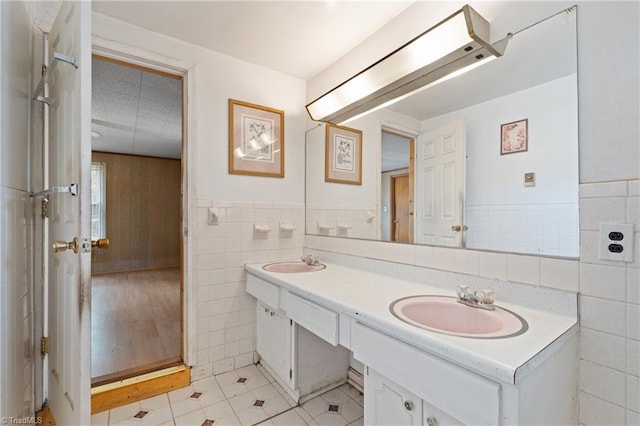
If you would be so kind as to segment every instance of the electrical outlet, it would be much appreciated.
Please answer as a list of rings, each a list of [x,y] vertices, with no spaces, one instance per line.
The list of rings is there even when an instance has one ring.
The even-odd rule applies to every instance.
[[[634,232],[634,224],[612,224],[600,223],[600,237],[599,258],[605,260],[628,262],[633,262],[634,244],[635,237]]]

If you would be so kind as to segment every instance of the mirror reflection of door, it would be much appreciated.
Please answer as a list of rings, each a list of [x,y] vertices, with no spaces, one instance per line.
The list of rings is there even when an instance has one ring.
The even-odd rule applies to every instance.
[[[466,229],[463,223],[465,172],[465,139],[464,122],[456,121],[431,131],[422,134],[418,137],[417,172],[421,190],[417,195],[416,200],[418,223],[418,243],[456,247],[464,247],[464,233]]]
[[[383,129],[381,140],[381,169],[382,175],[381,182],[382,192],[381,196],[382,204],[381,236],[383,240],[390,241],[412,243],[414,239],[414,144],[413,138]]]
[[[409,174],[396,175],[391,177],[391,241],[402,242],[411,242],[412,238],[410,227],[411,221],[409,201],[410,201],[409,186]]]
[[[173,366],[182,364],[182,306],[181,302],[182,274],[182,194],[182,78],[105,58],[93,56],[92,68],[92,239],[109,238],[109,249],[92,251],[92,385],[97,386]]]

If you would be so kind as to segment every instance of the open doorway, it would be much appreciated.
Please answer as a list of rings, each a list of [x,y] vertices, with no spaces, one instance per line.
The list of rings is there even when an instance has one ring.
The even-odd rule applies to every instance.
[[[92,63],[92,240],[108,239],[108,249],[92,251],[92,387],[98,386],[179,364],[183,362],[182,285],[182,187],[183,83],[181,77],[94,55]]]
[[[415,143],[413,138],[383,129],[381,137],[381,198],[382,202],[381,235],[383,240],[390,241],[412,243],[414,239],[414,157]]]

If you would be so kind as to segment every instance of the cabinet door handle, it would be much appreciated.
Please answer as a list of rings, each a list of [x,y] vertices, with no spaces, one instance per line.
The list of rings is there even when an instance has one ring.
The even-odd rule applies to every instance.
[[[272,311],[270,313],[271,318],[272,317],[276,314]]]
[[[438,423],[436,418],[432,416],[431,416],[426,419],[426,421],[428,426],[437,426]]]
[[[405,401],[404,403],[404,407],[409,411],[413,410],[414,406],[414,404],[410,401]]]

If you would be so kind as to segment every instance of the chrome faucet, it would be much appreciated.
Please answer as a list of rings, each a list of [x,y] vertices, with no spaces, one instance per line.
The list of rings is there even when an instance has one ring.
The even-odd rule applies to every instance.
[[[458,302],[472,307],[488,310],[495,310],[495,306],[493,304],[495,300],[493,291],[488,289],[486,290],[470,292],[468,285],[458,285],[456,288],[457,298],[458,296]]]
[[[309,254],[304,256],[303,257],[302,255],[301,260],[308,265],[315,266],[315,265],[319,265],[319,261],[317,256],[314,256]]]

